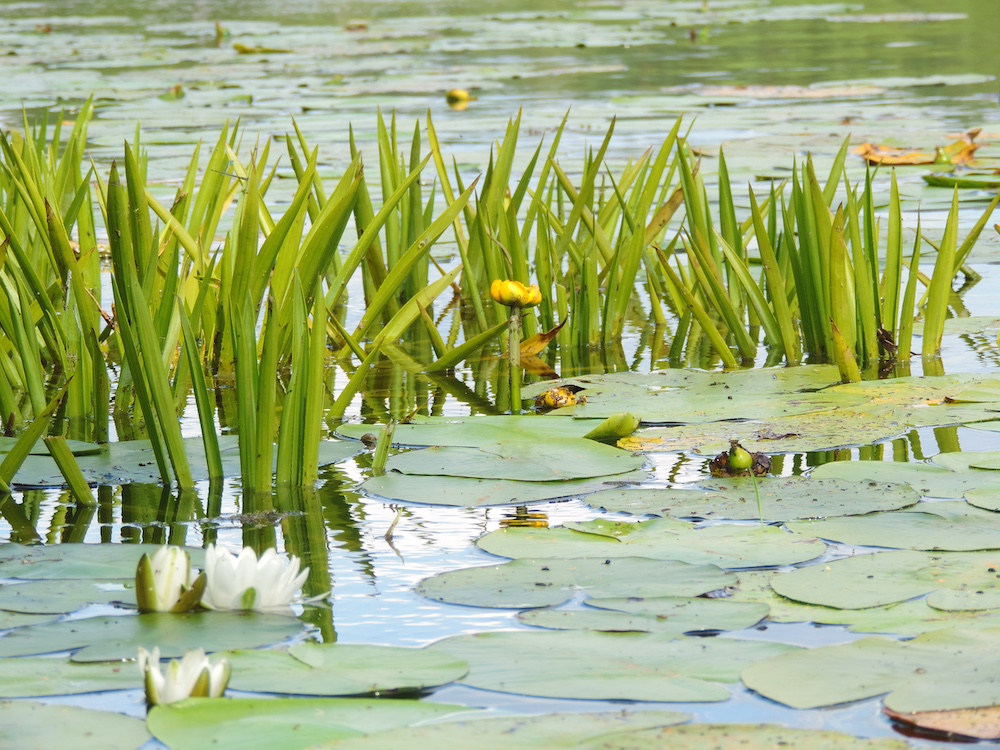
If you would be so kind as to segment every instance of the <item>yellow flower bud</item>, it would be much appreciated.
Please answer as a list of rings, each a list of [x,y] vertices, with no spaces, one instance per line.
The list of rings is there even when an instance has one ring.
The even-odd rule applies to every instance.
[[[490,293],[493,300],[505,306],[521,308],[537,306],[543,300],[539,287],[535,285],[528,287],[515,280],[498,280],[493,281],[490,288]]]

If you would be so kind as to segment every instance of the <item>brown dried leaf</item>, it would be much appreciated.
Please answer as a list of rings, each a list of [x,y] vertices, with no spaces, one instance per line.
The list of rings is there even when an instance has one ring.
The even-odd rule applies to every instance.
[[[557,335],[568,319],[568,317],[550,331],[537,334],[528,338],[521,342],[520,347],[520,354],[522,358],[533,356],[541,352]]]
[[[955,736],[980,739],[1000,739],[1000,705],[979,708],[911,713],[899,713],[883,707],[884,713],[894,721],[921,729],[946,734],[950,737]]]

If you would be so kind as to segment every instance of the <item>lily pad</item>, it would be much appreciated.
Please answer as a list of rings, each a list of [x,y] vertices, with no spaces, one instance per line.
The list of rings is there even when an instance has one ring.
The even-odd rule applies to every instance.
[[[906,601],[926,594],[929,606],[947,610],[982,610],[1000,607],[1000,557],[994,552],[931,552],[899,551],[857,556],[838,560],[822,565],[809,566],[772,578],[771,586],[779,595],[801,602],[845,609],[859,609]]]
[[[833,479],[821,480],[798,477],[757,479],[765,521],[784,521],[796,519],[865,514],[880,510],[893,510],[909,506],[920,500],[919,495],[909,485],[874,482],[854,482]],[[594,507],[637,515],[649,514],[663,516],[748,520],[758,518],[754,481],[749,478],[734,478],[701,482],[689,489],[649,489],[607,490],[587,496],[584,501]]]
[[[111,442],[100,452],[77,455],[76,461],[88,484],[115,485],[132,483],[159,484],[161,479],[149,440]],[[31,455],[24,462],[14,477],[13,484],[20,487],[63,487],[65,480],[54,460],[49,455]],[[319,465],[338,463],[352,457],[364,449],[356,442],[322,441],[319,450]],[[200,437],[183,439],[192,477],[196,481],[208,480],[209,472],[202,441]],[[234,435],[222,435],[219,439],[223,470],[226,477],[240,476],[238,437]]]
[[[9,612],[44,614],[65,614],[74,612],[89,604],[107,604],[118,603],[135,604],[134,586],[125,587],[122,583],[93,583],[76,580],[46,580],[19,584],[0,585],[0,609]]]
[[[620,474],[640,469],[645,460],[617,448],[581,438],[521,439],[513,438],[475,448],[453,447],[435,447],[399,454],[390,458],[385,466],[388,470],[414,475],[448,476],[529,481],[558,481]]]
[[[768,620],[780,623],[805,622],[847,626],[850,631],[861,633],[883,633],[906,637],[910,637],[934,630],[957,628],[1000,628],[1000,610],[977,610],[945,611],[931,607],[925,598],[917,599],[881,606],[858,609],[848,609],[800,603],[777,594],[771,586],[772,579],[788,574],[769,571],[740,571],[737,586],[728,590],[731,601],[765,603],[769,609]]]
[[[581,750],[657,750],[664,747],[673,750],[702,750],[728,748],[739,748],[743,750],[767,750],[790,747],[800,750],[910,750],[910,745],[903,740],[889,739],[865,739],[838,732],[784,727],[777,725],[755,724],[750,725],[730,724],[718,726],[695,724],[687,726],[637,731],[581,745]]]
[[[690,632],[740,630],[751,627],[768,615],[767,604],[735,601],[713,598],[651,597],[589,599],[586,603],[590,606],[580,609],[536,609],[521,613],[518,619],[529,625],[554,629],[592,630],[604,632],[647,632],[675,636]]]
[[[43,546],[26,546],[15,544],[2,544],[0,548],[0,577],[33,580],[66,579],[134,579],[137,564],[143,554],[153,554],[161,546],[148,544],[131,545],[123,544],[63,544]],[[194,566],[199,567],[203,564],[204,552],[198,548],[184,548],[190,556]]]
[[[734,576],[713,565],[695,565],[669,560],[655,560],[641,557],[591,558],[584,557],[572,559],[546,558],[541,559],[523,558],[499,565],[461,569],[442,573],[424,580],[416,587],[419,594],[434,600],[470,606],[522,609],[520,608],[555,606],[567,602],[579,593],[594,597],[696,596],[724,587],[736,581]]]
[[[395,425],[392,443],[396,445],[410,446],[469,447],[473,448],[510,439],[516,436],[531,440],[554,438],[581,438],[601,422],[569,419],[563,416],[542,417],[537,415],[478,415],[463,418],[453,417],[430,417],[416,416],[409,423]],[[367,434],[377,434],[382,426],[370,424],[341,424],[335,431],[340,436],[356,440]]]
[[[725,683],[735,682],[743,666],[794,649],[784,644],[716,638],[667,639],[648,634],[566,631],[562,632],[494,632],[448,638],[429,647],[467,660],[471,671],[461,682],[469,686],[502,692],[556,698],[600,700],[630,700],[680,702],[723,701],[730,696]]]
[[[232,667],[231,688],[242,691],[321,696],[345,696],[420,690],[453,682],[466,674],[469,665],[455,658],[421,649],[368,645],[355,645],[303,643],[293,646],[287,651],[234,651],[224,655]]]
[[[805,562],[824,553],[826,546],[817,539],[787,532],[773,526],[745,525],[721,525],[699,528],[690,523],[670,518],[660,518],[639,523],[619,522],[600,519],[584,523],[575,523],[549,529],[527,528],[504,528],[488,533],[476,542],[481,549],[503,557],[518,558],[523,557],[614,558],[638,556],[664,560],[678,560],[694,564],[711,564],[726,568],[777,566]]]
[[[837,461],[816,467],[811,474],[811,478],[837,478],[855,481],[874,481],[909,484],[924,497],[960,499],[967,490],[985,488],[1000,488],[1000,475],[984,471],[952,471],[944,467],[925,464],[879,461]]]
[[[222,699],[200,698],[152,708],[147,719],[147,725],[153,736],[174,750],[215,750],[220,747],[238,747],[244,750],[294,750],[313,747],[322,743],[415,724],[469,712],[462,706],[407,700],[379,699]]]
[[[360,486],[367,494],[396,501],[459,507],[483,507],[514,504],[523,505],[581,495],[631,482],[636,483],[648,479],[649,474],[643,470],[602,477],[551,482],[534,482],[505,479],[480,479],[446,476],[426,476],[390,473],[368,479]]]
[[[800,709],[834,705],[888,694],[884,700],[886,707],[899,712],[939,711],[1000,705],[1000,675],[984,666],[1000,646],[1000,630],[973,631],[943,630],[924,634],[910,641],[899,641],[876,637],[867,638],[848,644],[793,652],[751,665],[743,670],[742,679],[748,687],[770,699]]]
[[[76,750],[132,750],[145,744],[150,738],[143,721],[111,712],[92,710],[66,705],[52,705],[23,701],[5,702],[0,702],[0,746],[15,748],[45,748],[72,747]]]
[[[802,533],[857,546],[873,546],[903,549],[965,551],[1000,549],[1000,514],[974,507],[964,502],[936,502],[921,504],[907,511],[876,513],[862,517],[857,517],[790,523],[788,528]]]
[[[17,698],[80,694],[101,691],[142,688],[143,679],[135,664],[110,663],[76,664],[64,659],[46,657],[0,658],[0,698]]]
[[[443,748],[475,748],[479,750],[560,750],[573,750],[608,735],[667,726],[689,720],[686,714],[664,711],[620,711],[612,713],[578,713],[460,720],[396,729],[320,746],[349,750],[439,750]]]
[[[71,658],[75,662],[113,661],[134,658],[139,647],[151,648],[158,645],[163,658],[179,657],[188,649],[202,648],[207,652],[221,651],[235,647],[250,648],[277,644],[301,632],[302,624],[294,618],[274,615],[215,612],[180,614],[148,614],[114,617],[107,616],[65,621],[20,628],[0,639],[0,656],[23,656],[75,650]]]

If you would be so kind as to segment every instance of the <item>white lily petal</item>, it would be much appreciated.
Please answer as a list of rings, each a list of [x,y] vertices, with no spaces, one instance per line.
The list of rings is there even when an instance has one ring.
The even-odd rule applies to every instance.
[[[257,611],[272,611],[286,609],[296,598],[308,574],[308,568],[300,572],[300,562],[295,555],[286,560],[279,556],[272,547],[258,557],[252,548],[244,548],[238,556],[211,545],[206,552],[206,589],[202,601],[204,606],[215,609],[229,609],[240,610],[249,607]],[[244,595],[252,588],[256,594],[251,598]]]
[[[188,698],[202,674],[207,672],[209,676],[209,696],[217,697],[222,695],[228,683],[230,668],[226,661],[222,660],[212,663],[201,649],[187,651],[180,660],[172,660],[167,665],[166,672],[161,671],[159,663],[159,649],[155,647],[151,653],[140,648],[138,654],[138,662],[145,679],[147,703],[151,705],[164,705]]]

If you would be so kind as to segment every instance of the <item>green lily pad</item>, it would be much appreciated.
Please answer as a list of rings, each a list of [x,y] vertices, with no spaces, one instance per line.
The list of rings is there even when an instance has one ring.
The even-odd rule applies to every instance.
[[[109,663],[76,664],[64,659],[44,657],[0,658],[0,698],[17,698],[80,694],[101,691],[142,688],[143,678],[135,664]]]
[[[901,602],[927,594],[929,606],[947,610],[982,610],[1000,607],[1000,556],[993,552],[931,552],[899,551],[857,556],[838,560],[822,565],[809,566],[772,578],[771,586],[779,595],[801,602],[845,609],[859,609]]]
[[[777,725],[754,724],[750,725],[730,724],[718,726],[697,724],[688,726],[627,732],[620,736],[597,740],[580,745],[581,750],[620,750],[626,746],[630,750],[658,750],[663,747],[672,750],[700,750],[728,748],[738,748],[742,750],[766,750],[789,747],[799,750],[909,750],[911,746],[903,740],[889,739],[864,739],[839,732],[785,727]]]
[[[28,614],[16,612],[0,611],[0,630],[5,630],[55,621],[56,617],[52,615],[32,614]]]
[[[937,711],[1000,705],[1000,678],[994,670],[984,668],[1000,646],[1000,630],[971,631],[943,630],[928,633],[904,642],[876,637],[867,638],[848,644],[794,652],[748,666],[743,670],[742,679],[748,687],[770,699],[800,709],[834,705],[888,694],[884,700],[886,707],[898,712]]]
[[[470,606],[506,608],[520,608],[555,606],[565,603],[581,592],[593,597],[620,597],[695,596],[725,587],[735,581],[734,576],[713,565],[692,565],[671,560],[656,560],[639,557],[619,557],[612,559],[583,557],[572,559],[546,558],[539,559],[523,558],[499,565],[461,569],[438,574],[422,581],[417,588],[418,593],[433,600]]]
[[[276,644],[300,633],[303,627],[297,619],[278,615],[220,612],[203,612],[182,614],[156,613],[115,617],[108,616],[65,621],[20,628],[0,639],[0,656],[22,656],[76,650],[71,658],[75,662],[90,662],[120,660],[134,658],[139,647],[152,648],[157,645],[164,658],[180,657],[186,650],[201,648],[208,652],[223,651],[234,647],[251,648]]]
[[[1000,610],[977,610],[945,611],[931,607],[925,597],[882,606],[859,609],[846,609],[801,603],[776,594],[771,585],[772,579],[788,574],[771,571],[740,571],[737,586],[728,590],[731,601],[764,604],[769,608],[768,620],[780,623],[807,622],[847,626],[850,631],[861,633],[883,633],[910,637],[934,630],[954,628],[1000,628]]]
[[[983,471],[953,471],[940,466],[921,464],[881,461],[837,461],[816,467],[811,474],[812,478],[837,478],[855,481],[868,481],[898,483],[908,483],[924,497],[960,499],[967,490],[985,488],[1000,488],[1000,474]]]
[[[866,516],[790,523],[788,528],[802,533],[857,546],[873,546],[906,549],[964,551],[1000,549],[1000,514],[974,507],[964,502],[947,502],[922,503],[911,510],[872,514]]]
[[[77,464],[88,484],[115,485],[132,483],[159,484],[161,480],[151,445],[147,439],[109,443],[103,451],[77,455]],[[14,477],[13,484],[20,487],[65,487],[65,480],[54,460],[48,455],[31,455],[24,462]],[[319,450],[320,465],[325,465],[347,460],[363,450],[359,443],[340,441],[322,441]],[[201,437],[183,439],[192,477],[196,482],[209,479],[208,465]],[[222,435],[219,439],[223,470],[226,477],[240,476],[238,437],[234,435]]]
[[[76,580],[45,580],[41,581],[0,586],[0,610],[11,612],[41,614],[65,614],[74,612],[89,604],[110,604],[118,602],[135,605],[134,587],[130,585],[127,589],[123,583],[93,583]]]
[[[66,579],[134,579],[137,565],[142,555],[155,553],[161,545],[141,544],[63,544],[44,546],[26,546],[15,544],[2,544],[0,548],[0,577],[33,580]],[[203,565],[204,551],[198,548],[184,548],[190,556],[194,567]]]
[[[343,696],[420,690],[453,682],[466,674],[468,667],[463,661],[441,654],[421,649],[368,645],[355,645],[303,643],[293,646],[287,651],[237,651],[223,654],[232,666],[231,688],[242,691],[321,696]]]
[[[636,483],[648,479],[649,474],[643,470],[608,476],[555,482],[534,482],[505,479],[480,479],[446,476],[426,476],[390,473],[368,479],[360,486],[367,494],[396,501],[459,507],[483,507],[514,504],[523,505],[586,494],[631,482]]]
[[[0,746],[15,748],[47,748],[72,747],[78,750],[132,750],[145,744],[150,738],[143,721],[111,712],[92,710],[66,705],[52,705],[23,701],[5,702],[0,702]]]
[[[556,698],[600,700],[630,700],[680,702],[723,701],[730,696],[725,683],[735,682],[743,666],[794,649],[784,644],[716,638],[692,638],[668,639],[645,633],[604,633],[584,631],[540,632],[511,632],[507,631],[453,637],[437,642],[430,647],[466,660],[470,666],[469,674],[461,681],[469,686],[502,692]]]
[[[521,613],[518,619],[529,625],[554,629],[593,630],[604,632],[646,632],[675,637],[689,632],[739,630],[751,627],[768,615],[768,605],[760,603],[741,602],[725,599],[669,597],[590,598],[586,603],[590,606],[580,609],[536,609]]]
[[[407,700],[379,699],[222,699],[200,698],[152,708],[147,719],[147,725],[153,736],[174,750],[215,750],[221,747],[238,747],[244,750],[295,750],[317,746],[322,743],[439,719],[469,711],[462,706]]]
[[[865,514],[880,510],[892,510],[909,506],[920,500],[919,495],[909,485],[874,482],[853,482],[833,479],[821,480],[793,477],[765,478],[757,479],[765,521],[784,521],[796,519]],[[607,490],[587,496],[584,501],[594,507],[637,515],[647,514],[664,516],[746,520],[757,519],[758,515],[754,483],[750,477],[699,482],[690,489],[647,489]]]
[[[1000,511],[1000,486],[992,486],[967,490],[964,494],[966,501],[970,504],[977,507],[992,511]]]
[[[549,529],[527,528],[504,528],[485,534],[476,544],[487,552],[509,558],[532,557],[602,558],[609,559],[636,556],[665,560],[678,560],[694,564],[711,564],[726,568],[755,567],[789,565],[813,559],[825,552],[826,546],[817,539],[789,533],[773,526],[745,525],[721,525],[699,528],[690,523],[670,518],[661,518],[638,523],[620,522],[601,519]]]
[[[451,476],[528,481],[556,481],[597,477],[620,474],[640,469],[645,460],[617,448],[581,438],[521,439],[513,438],[475,448],[451,447],[423,449],[396,455],[389,459],[386,466],[388,470],[414,475]]]
[[[686,714],[664,711],[620,711],[612,713],[581,713],[474,719],[437,723],[391,730],[321,746],[349,750],[439,750],[443,748],[475,748],[479,750],[575,750],[591,740],[626,732],[663,727],[689,720]]]
[[[555,438],[581,438],[600,422],[571,419],[559,416],[517,415],[478,415],[467,417],[430,417],[416,416],[408,423],[395,425],[393,440],[394,445],[412,446],[467,447],[475,448],[516,437],[532,440]],[[342,424],[336,428],[336,435],[356,440],[367,434],[377,434],[382,426],[374,424]]]
[[[106,450],[106,445],[99,444],[67,439],[66,444],[73,455],[78,456],[96,454]],[[18,438],[14,437],[0,436],[0,453],[9,453],[17,442]],[[48,449],[43,442],[38,441],[31,450],[29,455],[46,456],[50,455]]]

